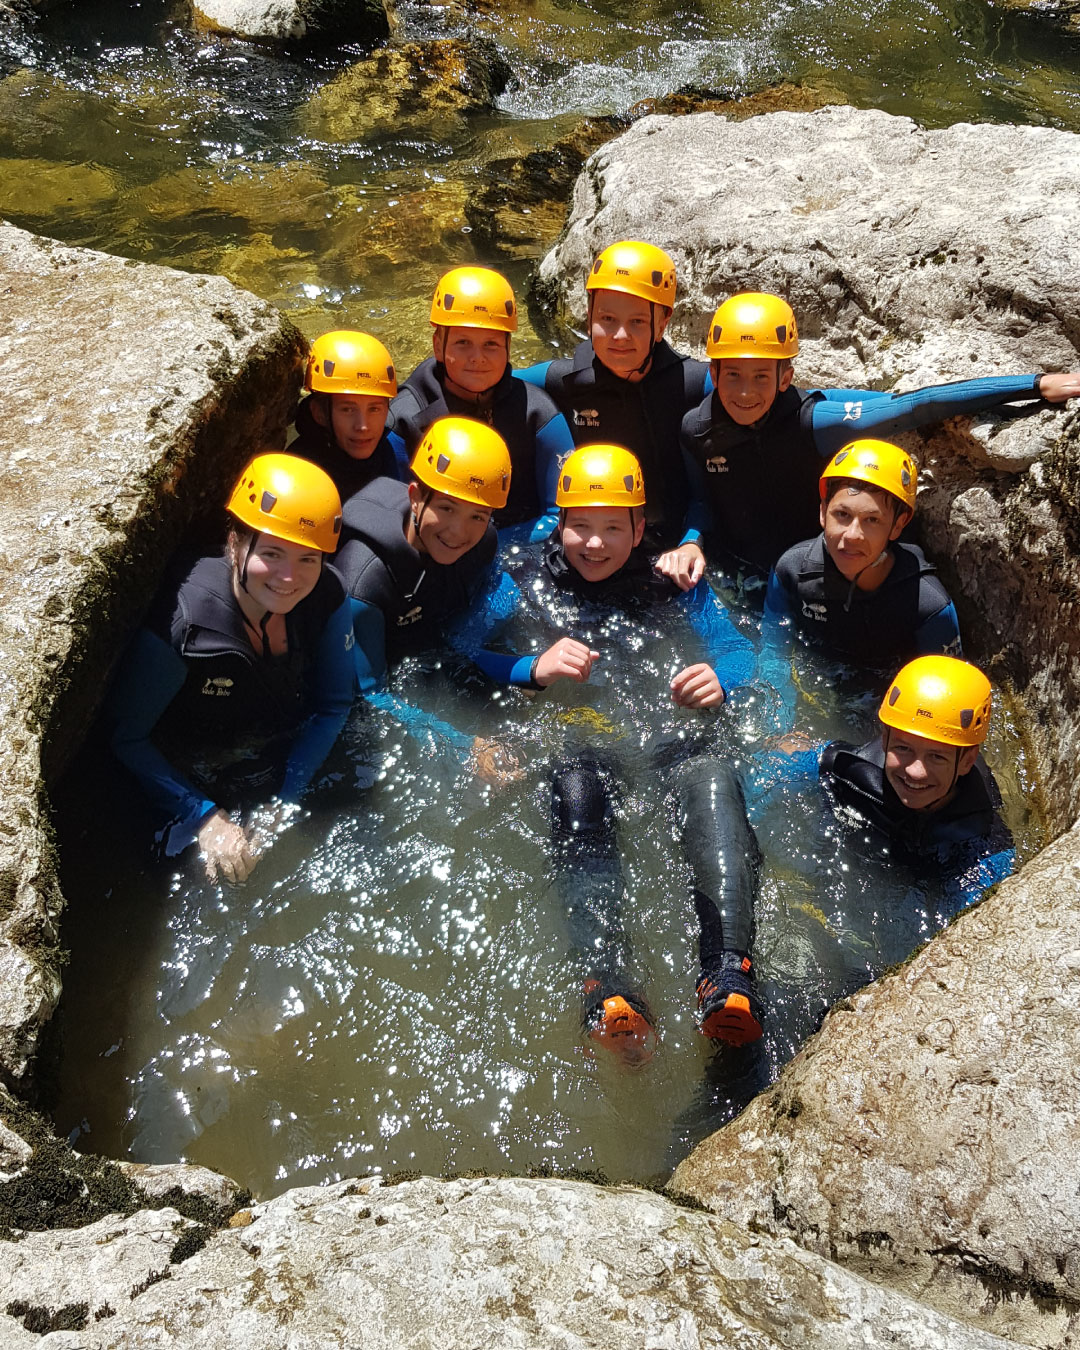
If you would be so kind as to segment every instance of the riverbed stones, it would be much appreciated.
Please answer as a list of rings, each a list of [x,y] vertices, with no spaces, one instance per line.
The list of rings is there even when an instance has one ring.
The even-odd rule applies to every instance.
[[[581,323],[585,308],[584,280],[594,255],[614,239],[644,237],[669,250],[678,265],[679,293],[672,329],[676,341],[702,352],[708,319],[721,300],[741,289],[764,289],[786,295],[798,315],[802,342],[796,382],[903,390],[972,376],[1080,368],[1080,136],[1047,128],[964,124],[933,132],[881,112],[831,107],[808,113],[779,112],[736,122],[714,114],[646,118],[591,156],[576,183],[566,233],[540,266],[539,293]],[[929,484],[948,479],[950,486],[935,519],[958,515],[939,548],[924,528],[924,539],[958,589],[966,628],[1035,712],[1030,727],[1053,828],[1068,828],[1080,808],[1080,680],[1072,583],[1078,479],[1077,416],[1034,404],[1020,417],[994,413],[908,439]],[[962,504],[975,476],[994,509],[983,520]],[[987,584],[989,576],[1011,579],[1000,594]],[[1016,567],[1018,549],[1030,560]]]
[[[1080,34],[1080,0],[991,0],[995,5],[1028,14],[1035,18],[1060,27],[1069,32]]]
[[[330,142],[346,142],[390,134],[405,137],[424,135],[440,138],[445,121],[489,108],[508,82],[511,71],[493,43],[483,40],[436,39],[384,47],[346,70],[316,92],[297,116],[305,134]]]
[[[0,393],[0,506],[0,781],[5,807],[0,825],[0,1077],[16,1084],[26,1076],[40,1029],[54,1009],[60,991],[58,918],[63,904],[56,877],[47,792],[85,732],[101,700],[110,667],[145,606],[181,533],[196,512],[219,514],[229,483],[252,451],[281,443],[299,383],[303,340],[275,310],[218,278],[192,276],[58,244],[0,224],[0,361],[5,375]]]
[[[0,1326],[5,1347],[188,1345],[203,1350],[249,1345],[271,1350],[289,1346],[362,1345],[372,1350],[458,1346],[538,1347],[721,1346],[742,1350],[846,1350],[882,1344],[913,1350],[1004,1350],[1007,1343],[954,1321],[803,1251],[790,1241],[766,1238],[632,1187],[604,1188],[569,1180],[418,1180],[390,1186],[370,1180],[293,1191],[245,1212],[251,1221],[210,1233],[168,1209],[98,1222],[81,1230],[34,1234],[0,1247],[0,1283],[6,1291]],[[74,1333],[42,1340],[26,1331],[28,1316],[39,1331],[66,1324]]]
[[[190,0],[196,26],[206,31],[271,44],[297,42],[304,39],[349,42],[382,40],[390,30],[386,12],[379,0]]]

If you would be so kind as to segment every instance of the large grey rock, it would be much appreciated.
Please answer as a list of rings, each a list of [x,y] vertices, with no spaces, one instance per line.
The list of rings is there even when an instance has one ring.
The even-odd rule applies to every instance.
[[[1059,26],[1073,33],[1080,33],[1080,0],[991,0],[995,5],[1029,14],[1033,17]]]
[[[378,0],[190,0],[196,25],[209,31],[265,43],[278,44],[310,39],[349,41],[380,40],[389,33],[389,24],[385,10]]]
[[[373,1181],[299,1190],[234,1215],[233,1226],[211,1235],[167,1209],[64,1231],[30,1235],[0,1247],[0,1284],[6,1291],[0,1334],[11,1350],[127,1346],[290,1348],[363,1345],[366,1350],[436,1347],[671,1347],[725,1346],[728,1350],[842,1350],[883,1345],[923,1350],[1003,1350],[1007,1343],[952,1321],[783,1241],[765,1238],[631,1187],[604,1189],[571,1180],[422,1180],[387,1188]]]
[[[135,624],[185,526],[197,511],[218,520],[229,483],[250,453],[267,445],[281,445],[297,390],[303,345],[299,334],[269,306],[218,278],[192,276],[58,244],[0,224],[0,463],[3,467],[0,534],[0,781],[4,804],[0,833],[0,1077],[20,1081],[26,1072],[42,1022],[50,1016],[59,994],[57,923],[62,906],[48,821],[47,789],[81,739],[100,701],[111,664]]]
[[[1031,1346],[1072,1346],[1080,1326],[1080,1193],[1076,1181],[1080,1146],[1080,829],[1078,825],[895,973],[838,1006],[769,1092],[756,1099],[737,1120],[699,1146],[677,1170],[671,1184],[747,1230],[794,1236],[802,1245],[929,1302]]]
[[[904,390],[952,379],[1080,366],[1080,136],[1045,128],[980,125],[929,131],[881,112],[832,107],[809,113],[775,113],[736,123],[714,114],[644,119],[591,156],[575,186],[567,232],[540,265],[540,290],[582,321],[585,277],[595,253],[617,238],[645,238],[668,249],[678,264],[679,294],[672,332],[700,352],[711,313],[726,296],[743,288],[774,291],[789,297],[799,319],[802,343],[797,382]],[[978,479],[993,505],[993,522],[957,503],[958,519],[946,538],[923,536],[938,559],[953,559],[952,579],[972,602],[961,616],[984,650],[1002,653],[996,673],[1012,679],[1029,707],[1039,709],[1030,726],[1053,826],[1065,829],[1080,810],[1080,662],[1076,662],[1072,563],[1077,474],[1077,414],[1038,409],[1025,418],[986,417],[907,439],[928,482],[948,481],[933,521],[948,517],[951,501]],[[1039,456],[1049,456],[1045,476],[1026,472]]]

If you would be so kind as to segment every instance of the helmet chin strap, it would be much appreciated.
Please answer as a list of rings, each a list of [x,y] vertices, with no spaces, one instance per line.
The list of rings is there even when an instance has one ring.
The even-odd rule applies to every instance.
[[[854,594],[859,580],[865,573],[882,564],[888,555],[887,547],[872,561],[857,572],[855,577],[851,579],[847,596],[844,606],[845,613],[849,613]]]
[[[238,580],[241,590],[254,601],[247,584],[248,572],[248,565],[251,553],[259,537],[257,533],[251,532],[249,538]],[[258,630],[261,636],[263,658],[268,658],[272,655],[269,635],[267,631],[267,626],[272,615],[270,610],[265,610],[259,622]],[[256,627],[248,621],[245,614],[245,621],[251,628]]]

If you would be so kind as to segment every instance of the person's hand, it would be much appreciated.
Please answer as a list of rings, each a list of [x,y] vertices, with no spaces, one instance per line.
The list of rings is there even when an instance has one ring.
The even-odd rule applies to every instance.
[[[672,581],[683,591],[691,590],[703,576],[705,568],[705,559],[702,549],[695,543],[690,542],[662,554],[655,564],[655,570]]]
[[[515,755],[498,741],[476,737],[473,742],[470,761],[475,772],[482,781],[496,787],[503,787],[522,778],[524,773]]]
[[[774,748],[788,755],[794,755],[813,748],[815,743],[803,733],[792,732],[769,740],[765,743],[768,748]]]
[[[706,664],[698,663],[682,670],[672,680],[670,686],[674,702],[678,706],[689,708],[706,708],[718,706],[725,701],[725,692],[714,670]]]
[[[535,682],[544,688],[562,677],[579,682],[587,681],[594,663],[599,659],[599,653],[590,650],[588,646],[572,638],[565,637],[560,639],[543,653],[538,660],[534,674]]]
[[[1043,374],[1039,380],[1038,391],[1042,399],[1051,403],[1062,403],[1071,398],[1080,397],[1080,371],[1071,373],[1063,373]]]
[[[219,809],[205,819],[197,832],[197,840],[208,879],[212,882],[217,880],[219,869],[224,880],[233,883],[243,882],[250,876],[258,860],[258,853],[244,830]]]

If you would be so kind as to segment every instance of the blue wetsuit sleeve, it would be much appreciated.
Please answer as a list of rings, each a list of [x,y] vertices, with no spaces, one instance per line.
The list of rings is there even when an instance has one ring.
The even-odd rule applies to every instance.
[[[948,880],[945,887],[946,897],[954,914],[978,900],[986,889],[1010,876],[1015,869],[1015,850],[1010,846],[977,859],[968,867]]]
[[[794,621],[791,598],[773,569],[769,576],[761,627],[761,644],[757,665],[758,682],[774,693],[776,699],[778,729],[782,732],[789,730],[794,725],[796,709],[796,691],[792,673],[792,640]]]
[[[752,817],[759,816],[771,793],[778,788],[790,787],[800,791],[817,782],[822,745],[817,745],[789,754],[777,749],[764,750],[750,758],[744,776],[744,788],[748,810]]]
[[[873,391],[823,391],[825,398],[814,403],[812,410],[812,425],[815,444],[822,455],[829,457],[851,440],[870,435],[885,437],[958,415],[970,415],[1008,402],[1040,398],[1035,388],[1036,374],[1013,377],[992,377],[928,387],[908,393],[886,395]]]
[[[448,641],[453,649],[468,657],[491,679],[499,683],[533,687],[532,672],[536,658],[532,655],[521,656],[490,651],[484,646],[518,609],[521,597],[517,584],[509,574],[493,568],[488,585],[465,614],[449,632]]]
[[[387,432],[387,438],[394,454],[398,479],[403,482],[409,482],[411,476],[408,452],[404,441],[398,433],[394,431]]]
[[[690,501],[684,522],[684,534],[681,542],[701,542],[703,536],[707,536],[712,527],[712,516],[707,503],[708,498],[705,488],[705,477],[700,465],[684,448],[682,455],[689,491]]]
[[[707,582],[703,578],[692,590],[680,594],[676,601],[685,609],[691,626],[703,642],[709,663],[714,670],[726,694],[736,687],[749,683],[754,669],[753,650],[749,641],[736,630],[728,617],[727,612]]]
[[[915,638],[917,655],[945,654],[962,658],[962,646],[958,618],[954,604],[950,601],[947,605],[923,622],[916,631]]]
[[[151,740],[152,730],[182,687],[188,673],[184,661],[171,646],[148,629],[140,629],[124,659],[105,708],[112,723],[111,749],[118,760],[133,774],[153,806],[173,822],[169,831],[169,853],[177,853],[193,841],[199,822],[217,806],[173,767]]]
[[[548,538],[558,521],[558,508],[555,500],[559,472],[562,462],[574,449],[573,440],[565,419],[561,413],[555,413],[536,434],[535,445],[536,486],[543,513],[529,525],[528,538],[531,543]]]
[[[512,371],[513,376],[537,387],[544,388],[548,371],[552,361],[545,361],[523,369],[516,369]]]
[[[311,713],[298,734],[288,757],[280,795],[287,802],[300,796],[328,755],[343,728],[352,704],[355,688],[355,670],[352,652],[354,637],[350,602],[344,599],[328,620],[320,637],[310,689]]]
[[[471,749],[473,739],[442,720],[426,713],[385,690],[384,686],[387,670],[385,632],[385,617],[379,607],[351,596],[348,602],[351,613],[354,637],[353,658],[357,683],[361,694],[371,706],[391,716],[410,736],[424,744],[438,746],[440,742],[450,746],[464,758]]]

